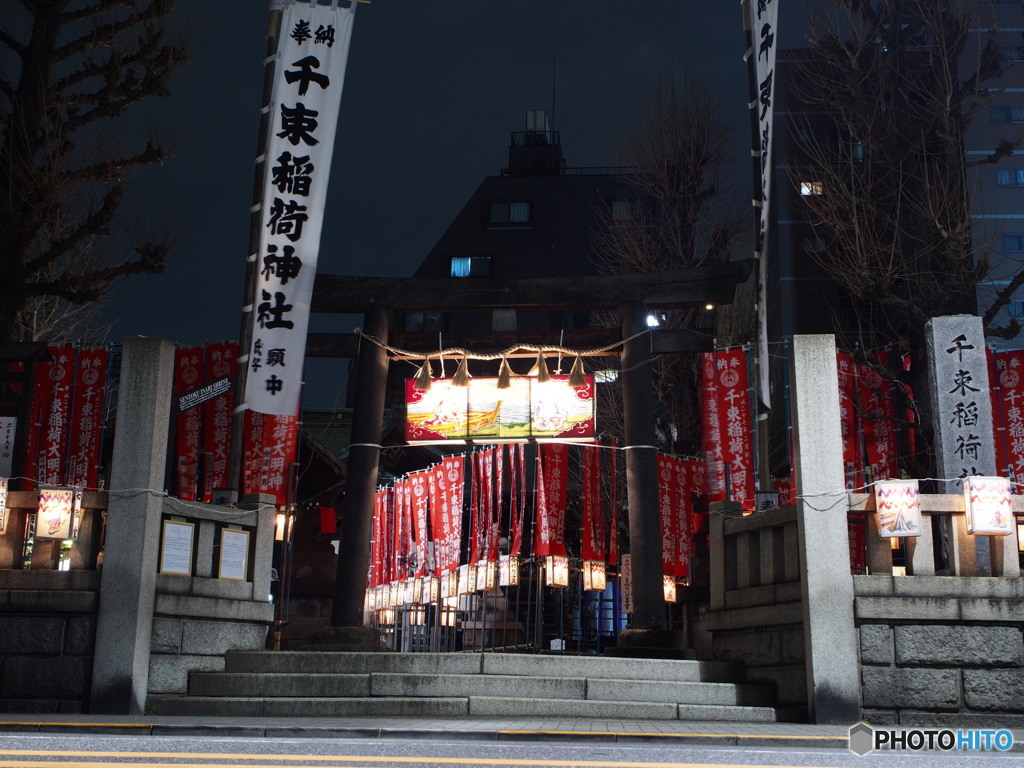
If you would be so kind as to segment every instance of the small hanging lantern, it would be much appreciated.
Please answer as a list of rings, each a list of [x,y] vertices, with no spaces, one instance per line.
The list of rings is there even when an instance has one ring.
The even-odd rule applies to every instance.
[[[519,555],[501,555],[499,558],[499,586],[519,586]]]
[[[963,479],[964,501],[968,534],[985,535],[1004,535],[1013,533],[1014,518],[1013,514],[1009,479],[1000,477],[978,476],[968,476]]]
[[[411,597],[410,599],[413,604],[420,604],[423,602],[424,584],[424,578],[420,577],[416,577],[412,581]]]
[[[887,480],[876,481],[874,490],[879,533],[881,538],[920,536],[922,531],[922,524],[919,485],[917,480]]]
[[[421,605],[414,605],[407,611],[409,626],[425,626],[426,622],[426,607]]]
[[[429,602],[433,603],[437,602],[440,596],[441,578],[436,576],[431,576],[429,579]]]
[[[82,489],[75,487],[62,487],[40,486],[38,496],[36,538],[67,540],[72,538],[75,518],[79,513],[82,499]]]
[[[583,582],[585,591],[592,591],[603,592],[606,587],[606,571],[604,561],[588,560],[583,562]]]
[[[548,555],[545,562],[545,568],[546,582],[547,586],[556,587],[567,587],[569,583],[569,564],[568,557],[557,555]]]
[[[666,575],[663,578],[664,601],[667,603],[675,603],[677,598],[676,581],[674,576]]]

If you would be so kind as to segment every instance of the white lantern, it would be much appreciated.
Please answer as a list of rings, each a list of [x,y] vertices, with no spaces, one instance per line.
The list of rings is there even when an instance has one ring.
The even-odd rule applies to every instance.
[[[968,476],[963,479],[964,496],[967,530],[968,534],[997,535],[1004,535],[1013,533],[1015,522],[1013,515],[1009,480],[1005,478],[986,476]]]
[[[876,482],[874,488],[879,534],[881,538],[920,536],[922,531],[922,521],[919,486],[917,480],[886,480]]]
[[[664,601],[667,603],[675,603],[677,598],[676,585],[675,577],[670,575],[664,575],[663,580]]]
[[[603,592],[606,587],[606,572],[604,561],[589,560],[583,562],[583,575],[584,591],[590,591]]]
[[[546,582],[548,586],[555,587],[567,587],[569,583],[569,562],[567,556],[553,555],[548,555],[545,562]]]

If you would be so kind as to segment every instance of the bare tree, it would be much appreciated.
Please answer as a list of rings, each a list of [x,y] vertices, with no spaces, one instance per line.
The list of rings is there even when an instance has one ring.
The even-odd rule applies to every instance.
[[[969,31],[980,23],[955,0],[834,0],[835,13],[814,20],[809,53],[796,63],[795,91],[809,113],[826,114],[833,128],[825,135],[813,132],[812,118],[793,128],[805,137],[797,182],[809,186],[801,191],[818,239],[810,254],[842,290],[837,302],[846,310],[834,328],[843,346],[867,351],[891,344],[921,361],[925,360],[924,327],[929,317],[978,312],[977,288],[993,272],[985,237],[971,226],[972,186],[969,164],[965,160],[965,135],[976,112],[988,105],[1006,66],[995,31],[986,34],[977,46]],[[984,316],[986,334],[1012,338],[1022,329],[1015,317],[999,326],[995,319],[1024,279],[1019,264],[1009,283],[993,298]],[[909,385],[905,391],[924,395],[923,364],[907,374],[901,368],[885,371],[889,379]],[[995,163],[1014,152],[1020,137],[999,137],[981,164]],[[867,355],[862,362],[879,365]]]
[[[729,173],[734,140],[708,84],[686,73],[681,85],[658,83],[637,124],[627,127],[620,136],[622,163],[628,169],[628,199],[610,202],[597,237],[598,266],[603,272],[615,274],[660,271],[728,261],[737,233],[750,226],[749,208],[736,205],[738,195],[732,181],[742,176]],[[675,453],[695,453],[699,450],[700,418],[697,399],[699,366],[695,356],[671,355],[656,359],[653,370],[656,392],[661,408],[658,424],[661,440]],[[659,326],[691,329],[714,325],[717,318],[705,310],[660,310],[652,306]],[[603,415],[604,421],[620,419],[615,412]],[[608,317],[601,321],[614,325],[618,319]],[[601,398],[613,406],[615,398]]]
[[[6,4],[0,23],[0,340],[28,340],[83,319],[75,309],[100,300],[117,280],[129,274],[161,272],[169,246],[168,238],[150,231],[132,231],[122,209],[128,177],[134,169],[166,160],[170,154],[152,131],[149,140],[130,138],[124,119],[127,110],[146,98],[168,96],[170,82],[186,63],[187,30],[174,31],[175,0],[20,0]]]

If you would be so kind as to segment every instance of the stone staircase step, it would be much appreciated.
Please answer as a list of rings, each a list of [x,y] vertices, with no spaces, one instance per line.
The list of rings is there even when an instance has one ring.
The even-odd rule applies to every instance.
[[[748,706],[726,706],[678,704],[678,720],[742,722],[797,722],[798,719],[793,710],[783,708]]]
[[[612,701],[603,701],[531,698],[527,699],[513,699],[502,697],[474,696],[469,698],[469,716],[474,717],[547,717],[570,718],[603,718],[633,720],[677,720],[677,704]]]
[[[466,717],[469,713],[467,698],[307,698],[220,697],[155,695],[148,698],[147,709],[150,714],[164,716],[283,717]]]
[[[739,684],[735,683],[639,681],[600,679],[587,679],[587,699],[610,701],[632,701],[695,705],[730,706],[771,706],[774,702],[774,686],[766,684]]]
[[[377,673],[370,675],[370,690],[372,696],[407,697],[427,696],[436,697],[484,696],[514,698],[566,699],[582,700],[586,698],[587,682],[584,678],[558,677],[489,675],[443,675]]]
[[[258,672],[265,673],[282,672],[328,674],[332,673],[363,674],[383,672],[433,674],[472,674],[481,672],[483,654],[441,653],[406,654],[383,652],[360,653],[356,652],[261,651],[228,651],[225,656],[225,672]]]
[[[192,672],[189,678],[189,695],[203,697],[298,697],[349,698],[370,696],[370,674],[275,673],[271,674],[228,672]]]
[[[686,682],[737,682],[743,680],[744,668],[738,663],[724,662],[592,656],[557,656],[553,655],[481,653],[483,673],[488,674],[517,675],[554,675],[608,679],[647,680]]]

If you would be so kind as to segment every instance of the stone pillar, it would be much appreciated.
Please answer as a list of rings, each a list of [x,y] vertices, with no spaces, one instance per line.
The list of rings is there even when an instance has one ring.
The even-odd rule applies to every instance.
[[[651,374],[650,336],[642,335],[625,343],[621,359],[629,538],[633,592],[633,610],[630,628],[619,633],[618,652],[627,656],[626,648],[644,649],[643,655],[671,655],[670,649],[682,650],[683,633],[667,630],[663,587],[661,526],[655,437],[654,396]],[[621,308],[622,334],[626,339],[647,329],[647,307],[634,302]]]
[[[124,341],[109,493],[109,503],[93,668],[90,711],[96,714],[143,714],[147,695],[154,599],[161,530],[160,524],[168,439],[174,354],[174,345],[159,339],[136,338]]]
[[[373,629],[363,626],[363,615],[372,528],[388,370],[388,352],[378,345],[363,338],[357,359],[354,405],[345,499],[339,530],[340,544],[332,609],[332,625],[317,634],[316,643],[322,647],[340,650],[371,650],[380,648],[379,637]],[[364,332],[386,344],[389,334],[387,309],[374,303],[366,314]]]
[[[854,622],[854,597],[847,529],[848,497],[845,489],[836,354],[833,336],[797,336],[793,340],[791,370],[794,451],[797,485],[799,534],[808,702],[809,714],[816,723],[850,723],[858,721],[860,696],[857,637]]]
[[[971,314],[932,318],[924,327],[929,355],[929,392],[931,401],[936,463],[939,477],[946,479],[944,493],[963,493],[961,478],[967,475],[996,475],[995,449],[984,332],[981,319]],[[954,531],[957,575],[993,576],[989,536],[967,535],[964,518],[958,516]]]

